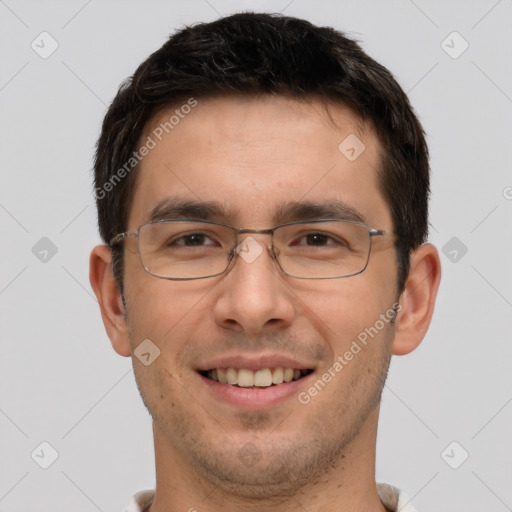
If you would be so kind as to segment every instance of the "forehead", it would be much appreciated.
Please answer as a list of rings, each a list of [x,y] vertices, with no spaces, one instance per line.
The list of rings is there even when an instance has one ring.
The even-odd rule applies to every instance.
[[[279,97],[246,97],[233,96],[201,100],[192,108],[183,107],[191,102],[160,111],[146,127],[141,143],[152,147],[139,165],[128,226],[132,229],[149,220],[156,208],[170,199],[216,204],[225,214],[223,221],[246,227],[264,227],[280,222],[279,212],[287,211],[287,203],[307,202],[314,205],[329,202],[341,203],[359,214],[369,223],[383,227],[391,226],[388,208],[379,191],[377,174],[380,163],[380,147],[378,139],[370,125],[364,123],[348,108],[315,100],[305,102]]]

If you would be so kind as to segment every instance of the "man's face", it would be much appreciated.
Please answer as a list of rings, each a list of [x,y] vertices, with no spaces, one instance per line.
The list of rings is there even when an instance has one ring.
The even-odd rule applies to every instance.
[[[161,354],[147,367],[134,357],[135,374],[143,399],[153,417],[157,447],[213,481],[253,495],[296,487],[320,477],[356,445],[373,449],[379,399],[389,362],[393,325],[388,321],[349,361],[332,371],[338,356],[343,357],[361,332],[373,326],[396,300],[395,249],[381,237],[375,238],[368,266],[361,274],[340,279],[302,280],[284,275],[267,250],[270,235],[242,234],[239,242],[250,236],[265,250],[254,260],[240,257],[224,276],[182,282],[160,279],[145,272],[136,253],[136,240],[126,240],[124,283],[132,351],[147,338],[159,348]],[[302,103],[282,98],[227,98],[200,100],[195,108],[141,161],[127,230],[133,231],[146,222],[154,208],[169,198],[199,202],[215,202],[226,211],[226,217],[217,219],[238,228],[268,229],[284,221],[277,215],[288,203],[307,202],[322,205],[336,201],[357,210],[371,228],[393,231],[389,209],[378,188],[379,148],[377,137],[369,127],[360,134],[357,121],[347,108],[329,105],[333,123],[321,102]],[[313,371],[298,380],[261,388],[242,388],[209,380],[206,371],[229,367],[259,370],[281,367]],[[366,148],[353,162],[337,148],[348,135],[356,134]],[[172,109],[156,116],[141,141],[173,113]],[[326,373],[332,377],[317,393],[307,391]]]

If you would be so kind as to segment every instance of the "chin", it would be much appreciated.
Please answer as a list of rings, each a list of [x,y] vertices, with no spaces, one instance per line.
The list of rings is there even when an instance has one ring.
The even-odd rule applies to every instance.
[[[212,449],[211,445],[201,447],[196,445],[194,449],[192,465],[202,478],[209,480],[218,490],[228,494],[234,498],[259,500],[287,498],[295,495],[306,486],[311,487],[336,465],[350,441],[348,437],[345,441],[339,439],[327,441],[314,438],[307,443],[268,444],[264,449],[249,441],[238,450],[233,446],[221,452]]]

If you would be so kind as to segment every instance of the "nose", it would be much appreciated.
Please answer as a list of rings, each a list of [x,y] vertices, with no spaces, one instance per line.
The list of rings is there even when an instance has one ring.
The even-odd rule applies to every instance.
[[[250,334],[260,334],[267,329],[285,328],[291,324],[296,314],[293,295],[271,251],[269,236],[259,235],[252,235],[240,240],[236,251],[235,260],[219,284],[219,294],[214,307],[214,315],[216,323],[222,327]]]

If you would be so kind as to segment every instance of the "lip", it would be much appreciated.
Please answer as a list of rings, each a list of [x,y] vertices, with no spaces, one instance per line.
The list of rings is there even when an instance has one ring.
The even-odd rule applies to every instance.
[[[301,388],[308,386],[309,379],[316,373],[314,372],[297,380],[272,386],[265,388],[244,388],[230,385],[211,380],[198,373],[198,377],[207,385],[210,391],[216,399],[222,402],[227,403],[239,409],[250,410],[268,408],[278,405],[288,398],[295,397],[299,394]]]
[[[198,366],[195,371],[206,371],[219,368],[225,368],[248,369],[254,371],[267,368],[279,368],[277,367],[310,370],[314,370],[315,366],[303,361],[299,361],[279,354],[264,354],[256,357],[252,357],[240,355],[234,356],[227,356],[214,359]]]

